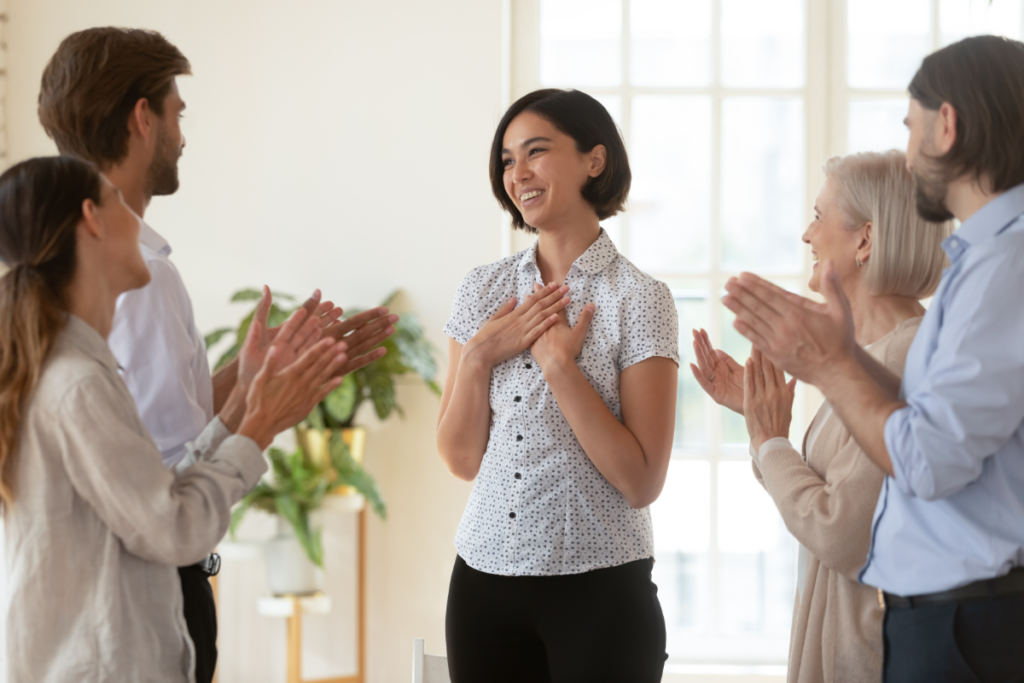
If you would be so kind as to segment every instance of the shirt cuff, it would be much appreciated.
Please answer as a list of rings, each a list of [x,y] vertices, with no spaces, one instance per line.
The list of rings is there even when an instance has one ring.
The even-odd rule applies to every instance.
[[[185,444],[185,455],[174,466],[174,471],[178,474],[182,473],[194,464],[205,461],[232,433],[226,427],[219,417],[215,417],[206,427],[195,440]]]
[[[760,469],[765,456],[769,453],[776,450],[795,450],[788,438],[782,437],[775,437],[764,442],[758,452],[755,452],[751,443],[749,450],[751,455]]]

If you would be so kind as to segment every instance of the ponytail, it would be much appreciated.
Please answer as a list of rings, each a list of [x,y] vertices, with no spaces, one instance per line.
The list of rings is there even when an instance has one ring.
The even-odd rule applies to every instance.
[[[82,203],[89,198],[99,205],[101,180],[98,172],[88,163],[69,157],[32,158],[11,168],[0,177],[0,257],[10,268],[0,279],[0,506],[14,504],[15,454],[25,406],[36,386],[43,366],[66,321],[64,294],[75,273],[76,229],[82,217]]]

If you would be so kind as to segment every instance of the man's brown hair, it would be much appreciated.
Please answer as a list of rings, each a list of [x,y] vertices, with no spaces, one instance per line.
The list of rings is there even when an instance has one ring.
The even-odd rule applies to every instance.
[[[128,118],[139,99],[146,99],[157,116],[163,116],[163,103],[176,76],[192,73],[190,63],[182,53],[159,33],[145,30],[105,27],[89,29],[72,34],[63,40],[44,71],[40,91],[38,112],[41,123],[62,154],[72,154],[105,167],[121,162],[128,153]]]
[[[926,109],[938,110],[945,101],[956,111],[956,139],[951,149],[937,160],[942,178],[947,182],[966,175],[977,179],[984,174],[992,182],[991,191],[1000,192],[1024,182],[1024,42],[987,35],[964,39],[927,56],[908,87],[910,95]]]

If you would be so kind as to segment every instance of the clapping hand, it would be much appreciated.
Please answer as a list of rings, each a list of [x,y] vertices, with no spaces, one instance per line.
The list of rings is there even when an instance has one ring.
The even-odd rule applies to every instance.
[[[759,451],[764,442],[774,437],[788,437],[792,418],[792,410],[796,378],[786,383],[785,373],[755,348],[746,365],[743,377],[743,412],[751,442],[755,451]]]
[[[822,265],[821,284],[826,303],[817,303],[783,289],[751,273],[743,273],[739,278],[730,278],[726,285],[727,295],[723,299],[723,304],[737,315],[733,326],[777,365],[802,381],[820,386],[832,367],[855,357],[856,346],[852,312],[849,301],[842,290],[832,262],[827,259]]]
[[[336,340],[347,342],[348,350],[348,359],[338,371],[341,376],[357,370],[386,355],[386,349],[378,345],[396,331],[394,325],[399,321],[399,315],[389,313],[389,309],[385,307],[377,307],[343,320],[339,320],[324,327],[323,334]]]
[[[724,351],[713,347],[706,330],[692,330],[694,339],[693,346],[698,365],[690,364],[691,371],[701,387],[715,402],[739,414],[743,415],[744,375],[744,368]]]
[[[523,303],[517,307],[515,298],[510,298],[463,347],[463,359],[473,359],[488,369],[520,353],[534,344],[539,337],[559,320],[559,314],[569,304],[568,287],[551,284],[543,287],[538,286],[534,294],[526,296]]]
[[[293,426],[306,417],[314,406],[343,382],[337,372],[346,361],[345,344],[329,338],[319,339],[321,327],[319,319],[304,308],[300,308],[280,327],[265,354],[265,360],[253,379],[246,395],[246,409],[238,433],[252,439],[264,450],[277,433]]]
[[[246,336],[238,355],[239,360],[238,381],[243,389],[247,389],[265,362],[269,349],[285,325],[268,329],[268,317],[271,309],[272,297],[269,287],[264,285],[261,298],[255,310]],[[342,309],[335,307],[332,302],[320,302],[320,291],[316,290],[301,308],[308,317],[303,318],[305,324],[291,333],[303,333],[308,337],[303,340],[314,344],[320,337],[321,330],[333,324],[342,314]],[[283,354],[281,360],[286,366],[295,360],[296,355],[288,355],[292,345],[284,345],[279,352]]]

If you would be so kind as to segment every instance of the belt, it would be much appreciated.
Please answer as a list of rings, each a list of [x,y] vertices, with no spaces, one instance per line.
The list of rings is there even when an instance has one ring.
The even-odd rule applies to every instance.
[[[210,576],[216,576],[219,572],[221,564],[221,559],[218,553],[212,553],[194,566]]]
[[[979,580],[961,587],[952,590],[920,595],[903,597],[888,593],[884,593],[884,603],[887,608],[912,608],[925,605],[957,603],[966,601],[985,600],[1024,593],[1024,567],[1018,567],[1013,569],[1006,575],[992,579]]]

